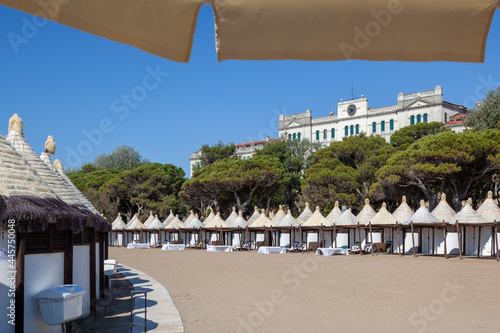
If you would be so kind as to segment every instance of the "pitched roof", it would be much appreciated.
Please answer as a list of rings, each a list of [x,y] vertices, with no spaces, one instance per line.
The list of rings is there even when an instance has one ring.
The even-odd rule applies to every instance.
[[[119,224],[120,222],[120,221],[124,223],[124,222],[120,213],[119,213],[113,222],[112,221],[112,226],[116,225],[114,224]]]
[[[149,216],[144,223],[144,224],[147,228],[155,219],[155,216],[154,216],[152,211],[150,211],[150,215]]]
[[[157,215],[155,215],[153,221],[148,224],[147,227],[145,223],[146,229],[152,230],[163,229],[165,228],[161,221],[159,220]]]
[[[274,224],[276,224],[282,220],[286,215],[286,214],[283,209],[282,205],[279,205],[279,209],[277,213],[273,217],[271,220],[272,220]]]
[[[441,222],[451,220],[449,219],[456,215],[456,213],[449,205],[446,200],[446,196],[445,193],[442,193],[440,202],[432,212],[432,215],[441,221]]]
[[[112,224],[112,230],[123,230],[127,229],[127,224],[122,220],[121,215],[119,215]]]
[[[228,226],[231,228],[245,228],[249,225],[247,221],[242,217],[242,212],[239,212],[239,214],[237,218]]]
[[[365,205],[361,211],[357,216],[357,218],[361,224],[363,224],[367,225],[372,219],[376,214],[375,210],[370,206],[370,202],[369,199],[365,199]]]
[[[500,209],[495,201],[492,196],[492,191],[488,191],[488,196],[487,198],[477,210],[477,211],[483,218],[489,222],[500,222]]]
[[[269,227],[274,226],[272,220],[267,217],[264,210],[263,209],[260,215],[250,226],[251,227]]]
[[[303,226],[322,226],[320,225],[327,226],[332,224],[321,214],[321,212],[319,206],[316,206],[316,209],[312,216],[304,223],[303,222]]]
[[[257,220],[260,215],[259,210],[258,212],[258,208],[256,205],[254,208],[254,212],[250,217],[248,220],[249,225],[250,225]]]
[[[190,215],[183,221],[185,225],[188,225],[191,220],[193,220],[195,217],[194,211],[192,209],[190,212]]]
[[[144,224],[141,222],[137,216],[137,214],[135,214],[133,219],[127,224],[127,230],[143,229],[146,228]]]
[[[165,225],[165,229],[176,229],[185,228],[186,226],[178,217],[178,215],[175,215],[174,219],[166,226]]]
[[[185,227],[187,229],[199,229],[204,227],[205,225],[200,221],[198,217],[195,216]]]
[[[207,224],[205,224],[205,228],[218,228],[222,227],[223,228],[227,228],[228,226],[226,222],[221,218],[220,213],[219,211],[214,218]]]
[[[352,214],[351,207],[344,212],[342,214],[335,222],[336,227],[337,226],[354,226],[358,225],[359,220]]]
[[[401,223],[403,223],[409,219],[414,213],[414,212],[409,206],[406,200],[406,196],[404,196],[403,195],[401,204],[398,207],[393,213],[392,215]]]
[[[127,226],[131,225],[133,222],[134,224],[137,219],[142,225],[142,221],[140,221],[140,220],[137,213],[135,214],[134,215],[131,220],[127,222]]]
[[[212,210],[211,212],[203,222],[205,225],[209,223],[210,223],[210,222],[215,216],[215,215]]]
[[[342,212],[340,208],[339,207],[339,202],[337,201],[336,200],[334,208],[332,210],[327,216],[326,218],[330,223],[332,226],[336,219],[338,219],[342,214]]]
[[[238,212],[237,214],[236,209],[234,206],[232,209],[232,212],[225,221],[228,226],[238,217]]]
[[[302,224],[304,224],[313,214],[309,207],[309,203],[307,201],[305,204],[305,207],[301,214],[297,217],[297,221]]]
[[[385,201],[380,209],[370,221],[372,225],[394,225],[398,222],[399,222],[397,218],[392,215],[387,209],[386,206],[386,205]]]
[[[292,215],[290,210],[289,209],[287,213],[285,216],[281,221],[276,224],[276,227],[299,227],[300,225],[300,224]]]
[[[163,220],[163,224],[165,227],[173,221],[175,217],[172,210],[170,210],[170,214],[169,215],[165,220],[164,222]]]
[[[441,221],[429,212],[425,204],[425,200],[421,200],[420,204],[420,208],[408,219],[403,223],[407,225],[408,225],[412,223],[417,224],[426,224],[437,223],[441,222]]]
[[[469,202],[466,203],[466,204],[455,216],[450,218],[447,222],[451,223],[455,223],[457,221],[460,223],[468,223],[475,224],[486,223],[487,221],[478,213],[472,208]]]

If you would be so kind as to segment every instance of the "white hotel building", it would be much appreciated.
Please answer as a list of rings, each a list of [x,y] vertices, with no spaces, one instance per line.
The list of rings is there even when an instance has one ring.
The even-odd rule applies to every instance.
[[[465,114],[467,110],[465,107],[444,101],[442,87],[438,86],[432,90],[408,94],[399,93],[396,105],[377,108],[371,108],[368,104],[368,99],[364,97],[357,99],[346,101],[341,100],[337,105],[337,113],[324,117],[313,119],[311,109],[299,114],[289,115],[280,115],[279,124],[279,136],[285,135],[292,140],[308,139],[312,142],[321,142],[324,148],[334,141],[341,141],[343,137],[359,134],[363,132],[369,135],[380,135],[389,141],[392,133],[403,127],[421,122],[441,122],[445,124],[450,121],[450,117],[460,114]]]

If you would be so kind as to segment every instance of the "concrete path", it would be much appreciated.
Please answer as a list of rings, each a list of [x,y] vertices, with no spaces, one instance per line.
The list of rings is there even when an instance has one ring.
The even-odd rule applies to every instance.
[[[117,271],[125,276],[134,287],[135,291],[147,291],[147,311],[146,315],[147,321],[147,332],[153,332],[158,333],[162,332],[169,333],[184,333],[184,327],[178,311],[173,302],[167,290],[159,283],[154,279],[142,272],[124,265],[118,264]],[[144,296],[136,296],[135,305],[135,309],[134,324],[144,324]],[[133,331],[135,333],[144,332],[144,328],[140,327],[136,327]]]

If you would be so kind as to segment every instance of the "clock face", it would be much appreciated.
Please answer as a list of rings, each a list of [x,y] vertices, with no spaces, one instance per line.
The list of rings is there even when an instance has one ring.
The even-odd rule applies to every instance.
[[[353,105],[349,105],[347,111],[349,115],[350,116],[351,116],[355,115],[356,111],[356,106],[352,104]]]

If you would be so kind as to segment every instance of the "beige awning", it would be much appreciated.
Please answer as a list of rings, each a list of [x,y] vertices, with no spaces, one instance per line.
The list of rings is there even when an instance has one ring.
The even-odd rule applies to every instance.
[[[495,8],[500,7],[499,0],[369,0],[206,0],[208,4],[212,3],[215,16],[219,60],[235,59],[258,60],[283,59],[316,60],[344,60],[349,59],[382,60],[483,62],[486,40]],[[1,4],[119,42],[131,45],[145,51],[174,61],[185,62],[189,59],[198,12],[203,0],[56,0],[49,1],[27,0],[0,0]]]

